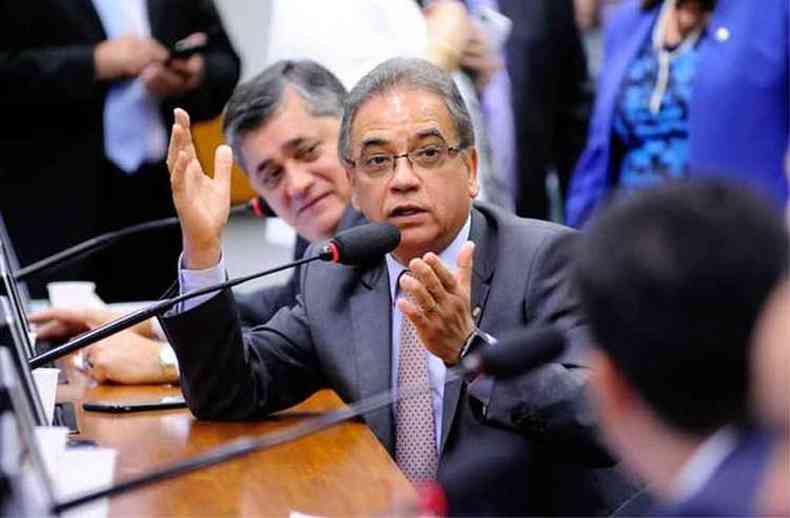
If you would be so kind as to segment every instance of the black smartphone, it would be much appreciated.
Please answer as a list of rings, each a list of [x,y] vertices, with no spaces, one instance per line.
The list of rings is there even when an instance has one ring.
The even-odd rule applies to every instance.
[[[169,49],[170,55],[169,59],[186,59],[195,54],[203,52],[208,48],[208,44],[206,41],[200,42],[196,42],[187,38],[188,39],[181,40],[177,42]]]
[[[155,410],[174,409],[187,407],[183,396],[169,396],[156,400],[124,402],[112,401],[87,401],[83,403],[83,410],[88,411],[114,413],[124,413]]]

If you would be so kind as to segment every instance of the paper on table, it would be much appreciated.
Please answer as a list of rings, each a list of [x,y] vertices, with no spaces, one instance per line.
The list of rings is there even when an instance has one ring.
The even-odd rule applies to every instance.
[[[54,479],[56,475],[58,466],[65,450],[66,443],[69,430],[65,427],[41,426],[37,426],[34,430],[35,437],[44,462],[45,467],[50,477]]]
[[[115,462],[117,451],[113,449],[103,448],[75,448],[66,450],[62,457],[55,480],[56,496],[61,499],[111,484],[113,480]],[[108,498],[104,498],[89,504],[74,508],[64,513],[60,516],[68,518],[107,518],[109,506]]]

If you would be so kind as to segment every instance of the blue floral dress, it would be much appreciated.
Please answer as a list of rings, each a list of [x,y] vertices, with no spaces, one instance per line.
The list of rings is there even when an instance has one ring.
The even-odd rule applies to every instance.
[[[697,45],[686,47],[669,62],[669,74],[665,92],[660,99],[660,107],[657,112],[651,109],[651,100],[654,96],[659,75],[659,60],[651,38],[647,38],[635,60],[629,66],[617,100],[613,127],[616,155],[620,160],[614,162],[613,181],[621,190],[634,190],[646,188],[673,178],[684,178],[687,173],[688,131],[688,108],[698,55]]]

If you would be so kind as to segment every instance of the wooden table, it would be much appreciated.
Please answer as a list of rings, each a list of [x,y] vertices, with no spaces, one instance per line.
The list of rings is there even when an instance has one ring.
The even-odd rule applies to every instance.
[[[394,509],[406,507],[415,497],[413,489],[367,426],[360,422],[350,422],[294,442],[142,489],[110,500],[110,516],[286,516],[293,511],[326,516],[349,516],[391,514]],[[275,419],[239,423],[197,421],[187,409],[120,414],[109,414],[83,411],[80,402],[84,400],[109,400],[116,401],[147,400],[180,393],[179,388],[168,386],[94,386],[82,378],[59,387],[58,401],[74,400],[82,433],[74,438],[94,439],[99,446],[114,448],[118,451],[115,472],[116,482],[174,461],[184,459],[242,436],[263,434],[292,426],[304,418],[304,413],[317,412],[339,408],[343,404],[332,391],[323,391]]]

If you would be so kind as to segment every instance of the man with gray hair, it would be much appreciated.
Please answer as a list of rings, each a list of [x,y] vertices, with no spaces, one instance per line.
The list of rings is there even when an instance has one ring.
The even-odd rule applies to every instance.
[[[352,204],[371,221],[392,223],[402,231],[399,247],[378,262],[353,268],[318,261],[303,267],[297,305],[279,312],[265,324],[245,332],[239,324],[232,292],[226,291],[186,306],[162,320],[180,360],[182,388],[191,411],[201,419],[247,419],[263,416],[298,403],[319,389],[330,387],[347,403],[404,385],[421,384],[431,391],[364,416],[367,424],[411,481],[424,481],[473,452],[526,457],[519,475],[491,481],[474,512],[481,514],[597,514],[610,510],[599,485],[588,480],[596,474],[589,466],[609,465],[612,461],[588,440],[592,426],[579,409],[585,375],[575,356],[588,335],[567,275],[569,229],[549,223],[519,219],[491,206],[471,203],[477,193],[477,155],[466,109],[450,76],[424,60],[394,58],[378,66],[360,81],[347,98],[338,146],[352,189]],[[175,126],[169,160],[174,200],[182,223],[184,250],[181,268],[181,290],[225,279],[221,258],[221,232],[228,217],[231,150],[224,146],[217,148],[214,179],[201,174],[195,159],[181,147],[180,129]],[[493,336],[524,325],[554,325],[564,333],[572,351],[562,360],[506,383],[479,377],[473,380],[448,379],[447,369],[457,364],[470,349],[488,346]]]

